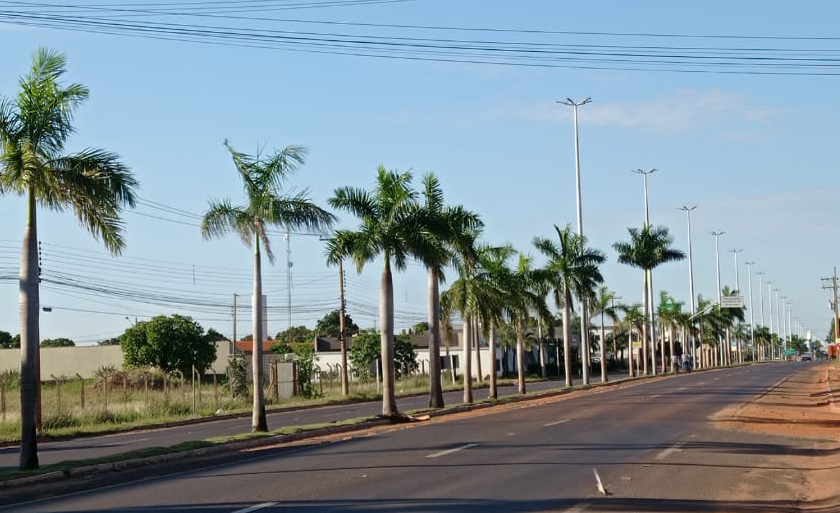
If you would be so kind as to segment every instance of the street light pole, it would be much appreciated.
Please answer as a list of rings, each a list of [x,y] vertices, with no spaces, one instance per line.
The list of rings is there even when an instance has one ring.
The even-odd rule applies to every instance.
[[[748,288],[749,292],[750,328],[750,340],[752,348],[752,361],[756,362],[756,352],[754,332],[754,314],[753,303],[752,280],[752,266],[756,263],[753,261],[748,261],[744,263],[748,266],[748,276],[749,284]]]
[[[690,299],[690,314],[694,316],[695,310],[695,299],[693,273],[692,246],[691,231],[690,212],[696,208],[696,205],[690,207],[685,205],[679,208],[686,212],[687,220],[688,250],[689,279]],[[692,337],[692,349],[691,353],[694,357],[695,367],[699,361],[699,347],[696,347]]]
[[[656,334],[654,316],[654,302],[652,280],[652,270],[646,270],[647,294],[647,302],[649,306],[649,320],[650,340],[651,348],[650,352],[651,368],[651,374],[656,376]],[[658,170],[654,168],[649,170],[636,169],[632,171],[643,176],[644,192],[645,226],[649,228],[650,224],[649,215],[647,177]],[[663,364],[663,374],[665,371]]]
[[[584,233],[582,215],[581,182],[579,145],[578,126],[578,107],[591,102],[591,98],[588,97],[582,100],[577,101],[567,98],[566,100],[556,102],[573,107],[574,125],[574,141],[575,163],[576,191],[577,214],[578,234],[581,239],[581,244],[583,244],[583,237]],[[579,297],[579,302],[581,314],[581,346],[582,368],[582,381],[584,385],[589,384],[589,371],[590,369],[588,339],[588,316],[585,299]]]
[[[718,300],[719,309],[722,301],[722,292],[720,270],[719,247],[719,236],[724,234],[725,232],[721,231],[719,232],[713,231],[709,233],[715,237],[716,265],[717,292]],[[720,353],[717,360],[718,365],[722,365],[724,356],[723,351],[723,342],[719,337],[719,342],[718,349]]]
[[[735,278],[736,282],[735,289],[738,294],[742,296],[740,286],[739,278],[738,257],[738,253],[742,252],[742,249],[733,249],[729,251],[734,254],[735,274]],[[738,335],[738,330],[736,330],[737,353],[738,355],[738,363],[743,363],[742,347],[741,340]],[[729,345],[729,340],[727,337],[727,345]],[[726,349],[731,350],[731,348],[729,347]],[[738,324],[740,328],[740,321]]]
[[[775,296],[776,302],[776,328],[777,336],[779,340],[780,344],[782,340],[781,327],[780,305],[781,305],[779,297],[779,289],[774,289]],[[781,349],[781,344],[779,348]]]

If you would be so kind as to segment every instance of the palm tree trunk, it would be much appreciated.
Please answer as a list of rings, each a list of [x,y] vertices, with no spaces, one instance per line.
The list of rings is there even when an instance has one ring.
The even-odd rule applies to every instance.
[[[429,345],[429,374],[430,384],[429,407],[436,408],[442,408],[444,404],[442,392],[440,361],[440,346],[441,342],[440,329],[439,278],[438,280],[437,268],[429,267],[428,272],[428,291]]]
[[[673,361],[675,348],[675,344],[674,340],[676,335],[676,328],[674,324],[669,325],[669,342],[670,358],[673,363]],[[671,368],[672,366],[671,372],[677,372],[672,363]],[[683,344],[684,347],[684,341]]]
[[[19,274],[21,337],[21,442],[19,466],[22,471],[39,467],[37,447],[37,435],[38,413],[40,409],[39,320],[39,285],[36,205],[34,192],[31,187],[28,192],[28,216],[24,236]]]
[[[521,320],[517,324],[517,374],[518,390],[519,394],[526,394],[525,377],[525,361],[524,338],[524,327]]]
[[[664,324],[660,318],[659,343],[661,370],[662,374],[666,373],[666,356],[664,344],[665,334],[665,328]]]
[[[541,375],[544,380],[547,376],[546,363],[546,357],[545,344],[543,339],[542,330],[542,322],[538,318],[537,323],[538,330],[539,348],[539,355],[540,359]]]
[[[648,286],[647,292],[649,296],[649,305],[650,341],[651,352],[650,356],[651,362],[651,374],[655,376],[657,374],[656,369],[656,341],[657,336],[654,318],[655,314],[652,278],[652,270],[647,270],[648,275],[647,288]]]
[[[607,380],[606,356],[605,345],[605,335],[604,318],[604,314],[602,310],[601,315],[600,338],[600,352],[601,374],[601,382],[606,384]],[[614,355],[615,358],[615,352]]]
[[[262,317],[263,313],[262,304],[261,259],[259,238],[255,236],[254,268],[252,322],[253,339],[252,364],[253,386],[252,427],[252,432],[266,432],[267,428],[263,390],[263,356],[262,347],[264,338]]]
[[[581,299],[580,303],[581,309],[581,352],[582,374],[582,383],[586,385],[590,384],[590,373],[591,367],[589,341],[589,319],[586,301]]]
[[[478,318],[473,317],[473,335],[475,351],[477,375],[479,383],[483,383],[483,376],[481,364],[480,338]]]
[[[627,352],[628,364],[628,369],[629,377],[634,377],[634,363],[633,354],[632,333],[633,329],[631,325],[628,331],[628,348]]]
[[[468,404],[473,402],[472,378],[471,373],[471,326],[469,313],[464,315],[463,332],[463,341],[462,356],[464,369],[463,372],[463,402]]]
[[[385,263],[381,277],[380,292],[380,305],[379,312],[381,331],[380,337],[381,349],[381,359],[383,386],[382,391],[382,415],[391,416],[397,413],[395,394],[394,342],[394,336],[393,332],[394,326],[393,289],[392,276],[390,264],[390,255],[385,254]]]
[[[642,349],[643,375],[648,376],[648,354],[649,350],[648,343],[648,308],[653,306],[649,304],[647,280],[647,271],[645,271],[643,285],[643,311],[645,318],[642,324]]]
[[[488,350],[490,358],[490,364],[489,393],[488,397],[495,399],[497,398],[497,375],[498,369],[497,370],[495,331],[495,322],[491,322],[489,332]]]
[[[570,304],[571,296],[567,291],[564,298],[564,302],[562,314],[563,330],[564,364],[565,386],[570,387],[572,386],[571,370],[571,345],[570,343],[571,337]]]

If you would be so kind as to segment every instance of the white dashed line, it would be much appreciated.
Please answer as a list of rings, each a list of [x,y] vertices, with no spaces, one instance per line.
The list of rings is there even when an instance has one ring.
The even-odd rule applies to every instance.
[[[662,451],[656,456],[655,460],[661,460],[665,458],[671,454],[671,453],[681,451],[681,447],[687,442],[678,442],[671,447]]]
[[[549,427],[561,424],[569,421],[569,419],[564,419],[556,421],[547,423],[542,426],[544,427]]]
[[[478,445],[477,443],[466,444],[461,446],[446,450],[431,454],[426,456],[428,458],[435,458],[451,454],[455,452],[474,447]]]
[[[278,502],[266,502],[264,503],[258,504],[250,507],[233,511],[232,513],[250,513],[262,509],[278,504]]]
[[[678,388],[677,391],[682,391],[686,389],[686,387],[680,387],[682,388]]]

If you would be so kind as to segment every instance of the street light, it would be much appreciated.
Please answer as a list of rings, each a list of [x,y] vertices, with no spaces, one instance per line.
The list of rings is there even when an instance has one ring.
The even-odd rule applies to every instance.
[[[744,250],[742,249],[733,249],[729,251],[734,254],[735,274],[735,289],[738,294],[742,296],[741,292],[739,279],[738,258],[738,254]],[[741,363],[743,362],[741,340],[737,335],[737,329],[736,332],[737,349],[738,357],[738,362]],[[731,351],[731,347],[727,347],[728,351]],[[729,340],[727,340],[727,345],[729,345]],[[740,321],[738,324],[740,328]]]
[[[718,304],[720,305],[722,301],[722,292],[720,270],[719,247],[719,236],[724,234],[724,231],[717,232],[713,231],[709,234],[715,237],[716,263],[717,294],[718,298]],[[720,352],[717,364],[722,366],[724,357],[723,348],[723,342],[719,337],[719,342],[718,347]]]
[[[744,263],[748,266],[748,276],[749,284],[748,288],[749,292],[750,328],[750,338],[752,349],[752,361],[756,362],[756,351],[754,333],[754,316],[753,303],[752,280],[752,266],[756,263],[753,261],[748,261]]]
[[[679,208],[686,212],[687,219],[688,251],[689,278],[690,298],[690,313],[692,316],[695,312],[695,300],[694,289],[693,272],[692,249],[691,231],[690,212],[698,207],[695,205],[690,207],[685,205]],[[699,361],[699,347],[696,347],[693,338],[692,340],[692,353],[694,357],[695,366]]]
[[[557,101],[557,103],[573,107],[574,123],[574,141],[575,163],[576,189],[577,216],[578,234],[581,238],[581,244],[583,240],[582,204],[581,193],[581,183],[578,128],[578,107],[591,102],[591,98],[588,97],[582,100],[576,101],[569,98],[563,101]],[[585,299],[579,297],[579,302],[581,314],[581,344],[582,348],[581,355],[583,360],[582,371],[582,378],[583,384],[589,384],[589,358],[588,335],[588,318]]]
[[[655,330],[652,277],[652,270],[646,270],[647,284],[647,288],[646,292],[647,296],[646,302],[649,306],[649,322],[651,338],[651,353],[650,357],[652,365],[651,368],[651,374],[656,376],[656,330]],[[636,168],[633,172],[643,176],[644,192],[645,226],[650,227],[649,215],[647,177],[658,170],[654,168],[648,170],[644,170]],[[663,360],[663,373],[665,372]],[[664,350],[663,352],[663,358],[664,360]]]

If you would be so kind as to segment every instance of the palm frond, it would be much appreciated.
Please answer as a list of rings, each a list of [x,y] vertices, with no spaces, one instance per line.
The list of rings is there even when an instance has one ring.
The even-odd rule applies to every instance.
[[[297,145],[290,145],[281,150],[277,151],[266,160],[256,167],[258,177],[256,179],[259,183],[269,184],[272,189],[276,190],[280,190],[282,184],[288,180],[288,176],[305,163],[305,158],[308,152],[307,148]]]
[[[201,235],[206,239],[219,238],[231,232],[237,233],[245,245],[250,247],[253,242],[255,231],[252,218],[245,208],[232,205],[229,199],[219,200],[214,199],[209,201],[209,206],[202,219],[201,228]]]

